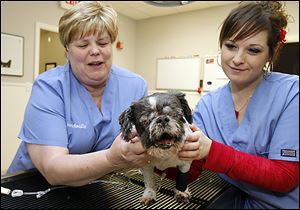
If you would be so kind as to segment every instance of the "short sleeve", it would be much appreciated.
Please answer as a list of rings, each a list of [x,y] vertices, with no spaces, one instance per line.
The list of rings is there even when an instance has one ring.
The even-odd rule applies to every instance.
[[[209,128],[215,127],[210,123],[212,123],[210,119],[214,119],[211,107],[211,97],[208,93],[207,95],[203,96],[202,97],[198,102],[195,109],[192,114],[193,118],[193,123],[203,132],[207,135],[208,135],[208,131],[210,129],[206,127],[209,126],[211,127]]]
[[[60,85],[56,84],[50,84],[44,80],[36,80],[33,85],[31,95],[25,111],[24,119],[21,130],[19,136],[21,139],[28,143],[45,145],[56,146],[60,146],[67,147],[68,142],[67,135],[63,95],[61,93],[62,91]]]
[[[202,105],[204,105],[202,101],[200,100],[199,100],[194,111],[193,112],[193,122],[196,126],[202,130],[204,129],[203,122],[203,120],[200,110],[203,110],[204,106]]]

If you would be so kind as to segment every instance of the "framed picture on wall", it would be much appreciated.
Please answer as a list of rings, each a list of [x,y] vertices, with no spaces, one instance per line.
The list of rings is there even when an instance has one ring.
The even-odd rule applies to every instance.
[[[23,75],[23,66],[24,38],[20,36],[13,35],[11,34],[1,33],[1,75],[24,76]]]
[[[45,71],[49,70],[50,69],[55,68],[57,66],[56,62],[51,62],[53,63],[46,63],[45,66]]]

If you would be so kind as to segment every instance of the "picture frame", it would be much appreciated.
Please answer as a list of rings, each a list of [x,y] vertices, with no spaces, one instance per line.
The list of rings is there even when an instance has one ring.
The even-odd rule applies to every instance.
[[[11,34],[3,33],[1,33],[1,75],[19,76],[23,76],[24,54],[24,37],[19,36]]]
[[[45,63],[45,71],[46,71],[50,69],[54,68],[58,65],[57,64],[56,62],[52,62],[50,63]]]

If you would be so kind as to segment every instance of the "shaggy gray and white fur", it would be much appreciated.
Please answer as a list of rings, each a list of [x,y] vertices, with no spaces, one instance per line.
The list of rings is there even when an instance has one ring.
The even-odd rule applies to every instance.
[[[146,165],[142,168],[145,186],[145,189],[142,197],[140,201],[144,205],[149,205],[156,201],[156,192],[157,188],[155,180],[154,167],[162,171],[170,167],[178,167],[179,171],[176,180],[175,199],[181,202],[188,202],[191,196],[187,186],[187,178],[191,163],[191,161],[184,161],[178,158],[178,153],[182,146],[186,137],[191,131],[189,127],[189,123],[192,123],[192,114],[184,93],[176,91],[170,91],[166,93],[155,93],[145,97],[140,100],[135,102],[126,110],[122,113],[119,119],[122,135],[125,141],[130,141],[133,136],[137,134],[140,137],[142,145],[146,148],[148,153],[153,157],[150,163]]]

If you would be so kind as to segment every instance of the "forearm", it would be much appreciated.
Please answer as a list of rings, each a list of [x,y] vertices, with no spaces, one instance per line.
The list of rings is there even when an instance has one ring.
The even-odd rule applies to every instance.
[[[214,141],[213,142],[209,153],[203,168],[220,173],[224,173],[232,179],[242,181],[260,187],[277,192],[286,192],[290,190],[299,184],[299,180],[298,176],[299,172],[299,167],[297,162],[279,161],[270,160],[259,156],[252,155],[235,150],[232,148]]]
[[[70,154],[67,148],[55,146],[47,146],[32,144],[28,144],[27,148],[34,165],[40,171],[50,184],[55,185],[67,185],[78,186],[86,184],[101,177],[106,174],[118,169],[126,167],[142,167],[150,158],[140,142],[130,143],[123,140],[120,135],[115,140],[110,148],[105,150],[83,154]]]
[[[50,184],[55,185],[60,185],[79,186],[87,184],[90,182],[103,176],[106,174],[118,169],[118,167],[111,164],[111,162],[107,159],[106,152],[107,150],[100,151],[91,153],[77,155],[75,154],[69,154],[56,156],[50,159],[44,163],[44,167],[40,170]]]

